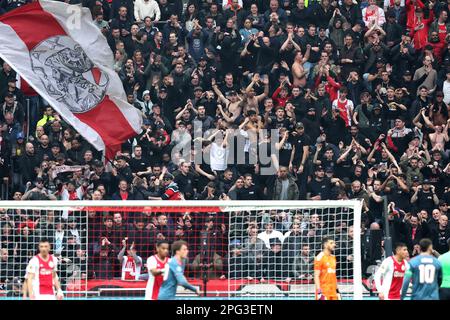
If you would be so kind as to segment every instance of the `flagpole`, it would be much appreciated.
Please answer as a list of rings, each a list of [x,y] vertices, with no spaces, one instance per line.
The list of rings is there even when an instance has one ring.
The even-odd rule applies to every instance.
[[[27,136],[26,140],[28,144],[29,141],[30,127],[30,99],[28,98],[26,99],[27,103]]]

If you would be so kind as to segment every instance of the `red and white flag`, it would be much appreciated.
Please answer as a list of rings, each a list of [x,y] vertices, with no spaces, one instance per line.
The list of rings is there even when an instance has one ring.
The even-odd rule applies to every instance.
[[[27,5],[0,16],[0,57],[15,70],[71,125],[89,142],[98,150],[104,150],[108,159],[113,158],[123,142],[141,132],[142,116],[141,112],[126,102],[126,96],[120,79],[113,69],[113,55],[105,38],[94,24],[89,9],[76,5],[71,5],[61,2],[41,0]]]

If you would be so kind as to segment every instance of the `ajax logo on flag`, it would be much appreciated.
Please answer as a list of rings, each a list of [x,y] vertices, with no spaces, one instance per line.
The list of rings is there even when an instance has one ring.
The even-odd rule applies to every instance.
[[[84,113],[94,108],[102,101],[105,96],[109,81],[109,77],[93,64],[79,44],[68,36],[54,36],[43,41],[33,48],[30,53],[32,68],[35,73],[40,76],[43,85],[49,95],[58,101],[66,105],[72,113]]]

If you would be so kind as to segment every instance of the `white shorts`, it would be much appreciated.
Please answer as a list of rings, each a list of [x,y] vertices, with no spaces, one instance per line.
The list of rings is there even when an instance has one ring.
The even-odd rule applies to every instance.
[[[35,300],[56,300],[56,296],[54,295],[49,294],[45,294],[41,295],[42,294],[37,294]]]
[[[146,288],[144,300],[154,300],[152,299],[153,291],[149,290],[151,289]]]

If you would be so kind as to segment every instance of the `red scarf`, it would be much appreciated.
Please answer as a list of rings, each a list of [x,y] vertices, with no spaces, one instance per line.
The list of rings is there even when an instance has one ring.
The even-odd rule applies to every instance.
[[[122,200],[127,200],[129,195],[128,192],[124,192],[120,191],[120,195]]]
[[[378,22],[379,17],[379,13],[378,6],[373,6],[372,9],[370,5],[369,7],[366,8],[365,16],[365,20],[368,21],[369,21],[369,18],[375,15],[376,17],[376,21]]]

